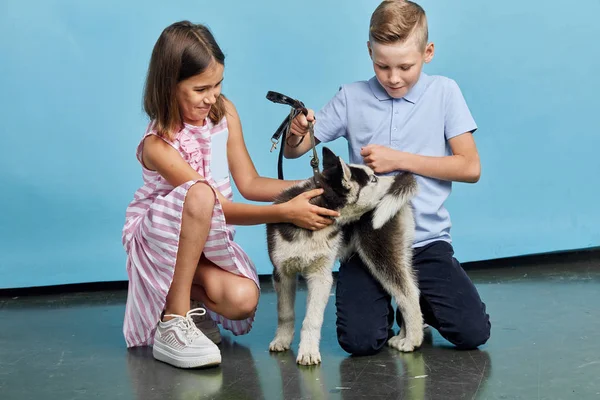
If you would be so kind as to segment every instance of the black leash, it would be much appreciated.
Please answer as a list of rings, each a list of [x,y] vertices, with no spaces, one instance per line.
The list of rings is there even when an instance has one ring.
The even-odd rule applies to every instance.
[[[285,147],[292,121],[301,113],[307,115],[308,111],[302,102],[291,98],[280,93],[268,91],[266,98],[275,103],[289,105],[291,109],[289,114],[282,122],[271,138],[272,145],[270,152],[277,148],[277,144],[281,141],[281,146],[278,158],[278,179],[283,179],[283,156]],[[313,170],[314,179],[317,187],[320,187],[319,159],[317,153],[315,140],[313,123],[309,121],[309,132],[313,155],[310,161],[310,165]],[[303,136],[298,145],[304,140]]]

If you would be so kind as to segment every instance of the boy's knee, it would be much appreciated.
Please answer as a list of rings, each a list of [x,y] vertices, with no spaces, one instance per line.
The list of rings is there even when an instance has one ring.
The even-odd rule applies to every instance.
[[[445,335],[441,331],[442,335],[459,349],[464,350],[471,350],[483,345],[487,342],[491,334],[491,326],[489,321],[482,321],[482,323],[475,325],[471,324],[467,327],[462,328],[451,334]]]
[[[463,335],[455,345],[459,349],[466,350],[470,350],[475,349],[485,344],[488,340],[490,336],[490,330],[484,330],[486,331],[471,332]]]
[[[215,203],[214,193],[208,185],[203,183],[196,183],[189,188],[184,203],[184,212],[190,217],[195,220],[210,220],[211,218]]]
[[[360,329],[350,330],[338,326],[337,331],[338,342],[344,351],[355,356],[366,356],[378,353],[384,346],[388,339],[388,332],[386,329],[385,331],[373,329]]]

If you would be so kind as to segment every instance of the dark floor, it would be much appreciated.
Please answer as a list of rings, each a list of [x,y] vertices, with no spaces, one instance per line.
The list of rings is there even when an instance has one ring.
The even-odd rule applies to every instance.
[[[486,303],[492,319],[492,336],[488,344],[476,351],[456,351],[434,330],[427,334],[428,341],[420,350],[410,354],[403,354],[387,349],[377,356],[351,358],[338,346],[335,335],[335,317],[333,297],[327,307],[321,348],[322,365],[317,367],[298,367],[295,362],[298,334],[293,343],[294,351],[282,354],[269,354],[268,346],[276,327],[276,298],[269,285],[265,283],[254,329],[248,336],[236,337],[225,334],[222,346],[223,360],[222,366],[205,370],[180,370],[153,360],[150,349],[126,350],[121,334],[125,295],[124,291],[0,298],[0,399],[137,399],[141,400],[168,399],[436,399],[600,399],[600,270],[598,257],[580,257],[576,260],[542,265],[530,260],[521,264],[469,271]],[[305,290],[298,294],[298,322],[304,316]]]

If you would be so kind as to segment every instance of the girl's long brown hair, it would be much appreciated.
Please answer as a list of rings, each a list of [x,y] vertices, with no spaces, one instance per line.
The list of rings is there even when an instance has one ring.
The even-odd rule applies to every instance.
[[[184,126],[176,98],[177,84],[186,79],[204,72],[213,61],[223,65],[225,57],[215,39],[207,27],[187,21],[179,21],[165,28],[154,46],[147,75],[144,91],[144,111],[154,123],[154,128],[158,135],[172,141],[174,136]],[[214,123],[218,123],[225,114],[224,96],[220,95],[210,111],[209,118]]]

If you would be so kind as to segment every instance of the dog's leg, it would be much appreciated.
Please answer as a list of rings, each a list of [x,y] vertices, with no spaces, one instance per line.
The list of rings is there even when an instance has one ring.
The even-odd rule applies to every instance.
[[[399,339],[404,339],[406,336],[405,324],[401,324],[403,325],[400,328],[400,330],[397,336],[398,336]]]
[[[403,319],[403,324],[399,334],[389,339],[388,345],[403,352],[410,352],[421,346],[423,339],[423,321],[419,301],[419,291],[415,277],[412,272],[412,258],[408,250],[403,258],[397,255],[391,255],[391,260],[373,259],[361,248],[359,253],[373,275],[382,285],[387,292],[395,298]]]
[[[398,294],[394,294],[398,307],[402,315],[403,321],[399,334],[389,339],[388,344],[391,347],[403,352],[411,352],[416,348],[420,347],[423,341],[423,321],[419,301],[419,290],[413,278],[412,277],[405,280],[403,287],[398,290],[395,287],[390,289],[397,290]]]
[[[306,315],[302,326],[298,357],[297,362],[302,365],[312,365],[321,363],[319,347],[325,308],[329,298],[333,280],[330,265],[325,265],[314,272],[306,275],[308,289],[308,293]]]
[[[296,274],[288,275],[274,270],[273,279],[277,297],[278,324],[275,336],[269,347],[270,351],[281,352],[289,349],[294,335],[294,323],[295,317],[294,310],[294,306],[296,291]]]

